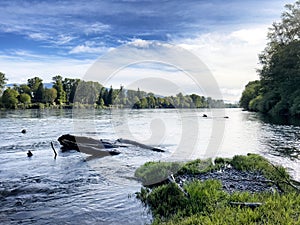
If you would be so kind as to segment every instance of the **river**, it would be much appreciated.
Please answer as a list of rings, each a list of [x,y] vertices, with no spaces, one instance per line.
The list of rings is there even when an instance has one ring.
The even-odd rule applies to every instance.
[[[259,153],[274,162],[285,166],[294,178],[300,180],[300,165],[299,161],[300,147],[300,126],[295,123],[289,123],[285,121],[272,121],[255,113],[245,112],[240,109],[211,110],[207,109],[192,110],[184,109],[114,110],[96,110],[90,109],[72,110],[40,110],[4,111],[0,112],[0,121],[1,125],[0,136],[0,224],[139,224],[145,224],[150,222],[151,218],[140,202],[135,199],[134,193],[140,190],[141,184],[133,178],[135,169],[147,161],[170,160],[185,160],[220,156],[225,157],[230,157],[236,154]],[[166,153],[160,153],[134,147],[120,148],[121,155],[88,160],[88,155],[77,152],[61,152],[59,144],[56,140],[61,135],[67,133],[92,137],[98,139],[104,139],[115,140],[119,138],[128,138],[165,149]],[[50,145],[52,140],[58,153],[56,160]],[[34,155],[29,158],[26,153],[29,149]],[[22,129],[28,130],[25,134],[20,133]],[[223,114],[229,117],[224,119]]]

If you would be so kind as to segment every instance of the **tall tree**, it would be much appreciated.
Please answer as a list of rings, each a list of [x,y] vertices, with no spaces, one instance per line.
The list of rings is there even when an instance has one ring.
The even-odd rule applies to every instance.
[[[43,83],[40,83],[38,88],[35,93],[34,97],[34,101],[38,103],[44,103],[45,101],[45,91]]]
[[[3,88],[4,88],[7,80],[7,78],[6,78],[4,73],[0,72],[0,96],[1,96]]]
[[[33,77],[35,78],[31,78],[27,80],[27,84],[30,89],[31,89],[32,95],[31,97],[35,98],[34,97],[38,88],[42,82],[43,81],[42,79],[38,77]]]
[[[113,104],[114,97],[113,92],[114,91],[112,87],[113,86],[111,86],[108,92],[107,101],[107,106],[109,106]]]
[[[75,79],[65,78],[62,83],[63,84],[63,88],[66,93],[66,102],[69,103],[73,103],[74,101],[75,93],[78,85],[80,81],[80,79]]]
[[[53,83],[53,89],[54,87],[57,91],[57,95],[56,102],[58,104],[62,104],[66,102],[66,93],[63,88],[63,81],[62,83],[63,78],[59,75],[52,77]]]
[[[294,4],[286,5],[286,11],[282,13],[281,21],[273,24],[268,35],[269,41],[266,48],[262,53],[259,58],[262,68],[259,72],[261,80],[261,87],[262,95],[256,100],[260,101],[255,105],[260,106],[258,110],[276,115],[279,114],[294,114],[292,108],[297,108],[298,101],[293,101],[300,93],[300,65],[299,61],[300,49],[300,1],[298,1]]]

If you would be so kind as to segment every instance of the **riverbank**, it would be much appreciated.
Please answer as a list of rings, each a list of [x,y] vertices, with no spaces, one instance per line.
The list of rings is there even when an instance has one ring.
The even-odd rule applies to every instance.
[[[153,224],[270,224],[298,224],[300,221],[300,208],[299,183],[293,180],[283,167],[272,164],[264,158],[255,154],[249,154],[246,156],[235,156],[231,159],[225,159],[219,158],[215,160],[214,164],[209,160],[202,161],[196,160],[186,163],[172,162],[150,162],[137,169],[135,175],[142,182],[144,186],[138,194],[137,192],[137,197],[149,210],[152,214],[154,218]]]

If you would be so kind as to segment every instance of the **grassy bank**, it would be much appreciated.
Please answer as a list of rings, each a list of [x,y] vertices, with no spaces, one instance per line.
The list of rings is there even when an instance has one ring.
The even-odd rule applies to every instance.
[[[137,192],[137,197],[148,207],[154,218],[153,224],[243,224],[300,224],[300,199],[299,192],[295,183],[284,168],[280,166],[275,166],[259,155],[251,154],[247,156],[236,156],[231,159],[224,159],[220,158],[216,159],[214,164],[209,160],[202,161],[196,160],[186,163],[170,162],[154,162],[148,163],[137,169],[135,174],[137,178],[141,180],[144,186],[138,194]],[[272,191],[264,191],[253,193],[245,191],[239,191],[231,193],[226,192],[222,185],[222,180],[209,179],[202,181],[195,179],[182,182],[179,178],[204,174],[208,174],[218,170],[221,174],[223,169],[230,167],[242,173],[254,171],[264,177],[269,184],[278,187]],[[262,203],[257,207],[249,207],[241,205],[234,205],[233,202],[246,203]],[[174,182],[170,182],[170,174],[174,174]]]

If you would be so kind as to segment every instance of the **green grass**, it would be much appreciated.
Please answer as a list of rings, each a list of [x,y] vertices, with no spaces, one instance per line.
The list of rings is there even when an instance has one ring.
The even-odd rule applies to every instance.
[[[136,177],[141,181],[144,186],[151,186],[149,187],[161,184],[167,179],[169,175],[177,173],[183,165],[183,163],[177,162],[147,162],[142,166],[135,171],[135,177]]]
[[[145,206],[147,206],[153,215],[154,219],[153,224],[165,224],[169,225],[174,224],[206,224],[210,225],[223,224],[288,224],[300,224],[300,197],[299,192],[287,184],[290,180],[290,176],[283,167],[270,164],[265,158],[255,154],[249,154],[246,156],[236,156],[231,159],[224,159],[220,158],[216,159],[214,164],[209,160],[196,160],[186,163],[179,163],[153,162],[147,163],[138,169],[135,175],[147,185],[149,177],[152,182],[154,177],[158,174],[166,178],[171,171],[175,174],[192,174],[203,173],[218,169],[228,163],[237,170],[246,171],[259,171],[268,179],[281,185],[282,193],[274,192],[275,193],[266,192],[253,194],[246,192],[237,192],[230,194],[222,190],[221,182],[217,180],[207,180],[203,182],[197,180],[192,182],[186,183],[183,188],[188,195],[182,192],[175,183],[160,183],[150,186],[153,188],[143,187],[136,197],[141,200]],[[260,202],[264,204],[254,209],[246,207],[232,206],[229,202]]]

